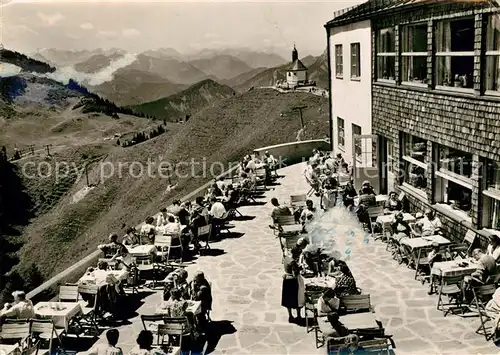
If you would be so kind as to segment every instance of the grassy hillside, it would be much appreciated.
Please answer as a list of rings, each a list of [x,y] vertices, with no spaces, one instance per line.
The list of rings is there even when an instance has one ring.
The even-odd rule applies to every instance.
[[[206,107],[214,104],[218,101],[232,96],[235,94],[234,90],[227,86],[219,84],[212,80],[208,79],[191,86],[187,89],[173,95],[154,101],[131,107],[134,112],[142,113],[156,118],[165,119],[169,121],[176,121],[183,118],[187,115],[192,115]]]
[[[212,178],[209,167],[215,162],[227,163],[238,159],[258,147],[296,140],[297,132],[301,129],[297,113],[291,110],[295,105],[307,105],[304,115],[305,128],[302,139],[323,138],[328,134],[328,101],[324,98],[304,93],[281,94],[273,90],[254,90],[244,94],[231,97],[201,111],[195,115],[185,125],[177,125],[179,132],[171,131],[153,139],[129,148],[110,147],[101,158],[103,162],[108,162],[115,167],[115,174],[100,180],[102,165],[95,163],[89,167],[89,178],[92,183],[98,183],[83,199],[75,203],[73,197],[86,186],[84,179],[73,186],[51,210],[33,220],[24,233],[26,243],[20,253],[21,264],[17,267],[22,270],[30,267],[35,261],[46,276],[56,273],[95,249],[97,244],[105,240],[110,232],[120,232],[123,224],[134,225],[140,222],[147,216],[153,214],[176,198],[184,195]],[[171,180],[159,177],[155,168],[162,161],[174,164],[191,161],[198,162],[194,169],[195,175],[189,174],[191,166],[181,168],[178,174],[187,174],[182,177],[173,176]],[[148,161],[152,162],[151,175],[139,174],[139,165],[135,163],[132,176],[127,168],[118,173],[118,163],[124,164],[137,162],[147,166]],[[96,156],[102,154],[101,144],[78,148],[94,151]],[[82,159],[81,153],[71,153],[56,159]],[[203,176],[202,164],[204,160],[208,169]],[[213,173],[220,174],[220,167],[215,166]],[[173,190],[166,190],[170,183],[176,186]]]

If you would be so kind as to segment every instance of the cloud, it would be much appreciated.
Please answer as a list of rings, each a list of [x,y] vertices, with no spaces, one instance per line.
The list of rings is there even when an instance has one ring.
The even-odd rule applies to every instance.
[[[49,26],[53,26],[62,20],[65,19],[65,16],[58,12],[59,13],[49,14],[45,14],[41,12],[38,12],[37,15],[42,21],[45,25]]]
[[[116,31],[99,30],[97,34],[98,37],[110,39],[116,38],[118,35]]]
[[[92,23],[86,22],[88,23],[82,23],[80,26],[80,28],[86,30],[90,30],[94,29],[94,27]]]
[[[139,36],[142,33],[136,29],[132,28],[122,29],[122,35],[125,37],[130,38]]]
[[[83,37],[79,35],[72,34],[69,33],[68,35],[67,33],[67,37],[74,39],[82,39]]]
[[[9,36],[21,36],[21,35],[29,33],[35,35],[40,35],[36,31],[25,25],[8,25],[4,30],[5,34]]]

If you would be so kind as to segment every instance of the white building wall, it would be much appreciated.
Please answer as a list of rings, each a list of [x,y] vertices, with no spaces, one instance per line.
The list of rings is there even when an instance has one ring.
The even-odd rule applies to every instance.
[[[372,60],[371,41],[371,22],[368,20],[329,29],[329,38],[330,62],[332,86],[330,96],[332,110],[333,130],[332,135],[335,153],[341,153],[347,162],[352,163],[353,155],[352,124],[360,125],[362,134],[371,134],[372,121],[371,114],[371,96],[372,74],[371,64]],[[351,79],[351,43],[360,43],[360,77],[356,79]],[[342,45],[343,59],[343,78],[336,77],[336,66],[335,47],[338,43]],[[345,144],[343,148],[339,147],[337,117],[344,119]]]
[[[298,71],[292,72],[294,71],[290,71],[288,72],[287,73],[287,82],[290,86],[294,86],[298,84],[300,82],[306,81],[307,79],[307,71]]]

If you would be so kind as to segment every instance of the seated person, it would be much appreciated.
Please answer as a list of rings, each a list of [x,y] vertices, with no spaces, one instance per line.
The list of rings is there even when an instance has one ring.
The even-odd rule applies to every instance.
[[[401,201],[397,198],[397,196],[395,192],[390,192],[389,194],[389,198],[384,203],[384,211],[387,213],[399,211],[403,210],[402,209],[402,205]]]
[[[304,227],[312,221],[315,213],[316,213],[316,209],[313,204],[313,200],[308,199],[306,202],[306,208],[302,210],[302,212],[300,216],[300,221],[301,223]]]
[[[370,187],[364,186],[360,191],[359,201],[358,203],[359,205],[363,204],[364,206],[368,208],[369,207],[376,206],[376,197],[373,191]]]
[[[366,229],[371,233],[372,232],[369,213],[368,214],[368,209],[365,205],[360,203],[355,210],[358,220],[363,226]]]
[[[496,235],[492,235],[490,236],[489,237],[489,243],[487,247],[487,250],[486,254],[489,255],[493,256],[493,257],[498,264],[500,261],[500,237]]]
[[[195,274],[192,282],[191,289],[192,300],[201,301],[201,308],[202,310],[199,316],[199,321],[203,327],[206,323],[209,311],[211,311],[212,307],[212,296],[210,283],[206,279],[203,272],[199,271]]]
[[[319,315],[329,314],[335,312],[337,312],[339,308],[339,300],[336,296],[334,290],[331,288],[327,288],[320,298],[318,300],[316,307]]]
[[[4,308],[0,312],[0,317],[3,319],[7,318],[20,319],[30,319],[35,318],[35,313],[33,305],[31,301],[26,299],[26,295],[24,291],[16,291],[12,293],[14,300],[13,304],[5,303]]]
[[[411,228],[408,223],[404,220],[404,214],[401,212],[399,212],[394,215],[395,221],[391,226],[391,230],[393,234],[393,237],[400,239],[406,237],[410,237],[411,233]]]
[[[365,180],[362,184],[361,188],[360,189],[359,194],[361,195],[363,194],[363,190],[366,194],[376,195],[374,191],[374,189],[370,182],[367,180]]]
[[[491,299],[492,300],[489,300],[485,307],[485,310],[488,316],[493,320],[492,324],[497,325],[495,324],[500,324],[498,323],[500,316],[500,288],[497,288]]]
[[[356,284],[356,282],[349,268],[345,262],[341,260],[336,260],[336,268],[338,272],[335,276],[336,282],[335,288],[334,290],[337,297],[343,296],[354,295],[359,294]]]
[[[130,351],[128,355],[168,355],[164,351],[158,348],[153,347],[154,339],[153,333],[148,330],[142,330],[139,334],[136,341],[138,345]],[[100,353],[97,355],[120,355],[122,354],[117,354],[110,352],[103,352],[102,354]]]
[[[264,163],[266,163],[271,170],[273,170],[276,168],[277,162],[277,161],[274,156],[267,151],[265,152]]]
[[[164,281],[165,285],[163,295],[163,300],[166,301],[170,298],[172,289],[178,289],[181,293],[181,297],[185,300],[191,299],[190,290],[190,286],[187,281],[188,276],[188,272],[183,268],[176,269],[168,274]]]
[[[92,348],[87,351],[78,353],[84,355],[105,355],[103,354],[112,355],[123,355],[123,352],[121,348],[117,347],[117,345],[119,338],[119,331],[116,329],[109,329],[106,333],[106,343],[96,342]]]
[[[439,244],[434,242],[432,245],[432,249],[428,254],[427,256],[429,264],[429,272],[431,271],[434,264],[435,263],[444,261],[444,256],[441,250],[441,248]],[[428,292],[429,296],[435,292],[436,281],[434,275],[433,276],[431,272],[430,288]]]
[[[114,258],[128,254],[128,251],[124,244],[118,242],[118,235],[113,233],[109,235],[109,243],[107,244],[102,244],[98,246],[98,250],[99,248],[104,254],[106,258]]]
[[[476,260],[477,264],[477,268],[475,272],[471,275],[471,279],[473,279],[472,283],[480,285],[486,283],[489,277],[494,275],[497,273],[497,269],[495,260],[493,256],[485,254],[481,249],[475,249],[472,253],[472,257]]]
[[[181,203],[180,200],[173,200],[173,205],[169,211],[169,213],[175,217],[178,220],[181,225],[187,225],[189,221],[189,213]]]
[[[322,184],[321,205],[322,209],[326,210],[335,207],[337,198],[338,180],[333,177],[329,177],[324,180]]]
[[[441,232],[442,224],[440,220],[436,215],[434,211],[430,209],[426,209],[424,218],[418,222],[419,229],[422,236],[428,236],[435,235]]]
[[[224,196],[223,202],[228,209],[236,208],[238,205],[239,199],[239,195],[238,191],[234,188],[232,184],[229,184],[226,189],[225,194],[225,198]]]
[[[169,215],[167,219],[167,223],[163,226],[157,229],[165,234],[172,234],[176,235],[181,234],[181,226],[174,216],[170,215]]]
[[[223,196],[223,193],[221,189],[217,184],[218,183],[214,183],[209,189],[208,193],[207,194],[209,198],[215,197],[219,197]]]
[[[140,242],[139,238],[136,233],[136,231],[134,228],[130,227],[129,226],[126,230],[126,234],[123,240],[123,244],[126,246],[132,246],[132,247],[137,245],[141,243]]]
[[[343,341],[343,338],[349,335],[349,331],[340,321],[338,313],[332,312],[327,315],[327,317],[319,317],[317,322],[320,322],[320,329],[322,332],[326,342],[331,341]]]
[[[357,193],[352,183],[352,181],[349,181],[346,186],[343,192],[343,203],[346,208],[351,209],[354,205],[354,199],[357,195]]]
[[[154,218],[152,217],[147,217],[145,221],[145,222],[141,228],[141,232],[140,230],[141,235],[147,236],[152,240],[153,237],[154,239],[155,231],[155,226],[153,225],[154,221]]]
[[[279,203],[277,198],[273,197],[271,200],[271,204],[273,205],[273,210],[271,213],[271,217],[273,222],[273,226],[269,226],[274,229],[274,225],[277,221],[278,217],[283,216],[291,216],[292,214],[290,210],[287,206],[281,206]]]
[[[199,252],[201,250],[201,246],[199,242],[198,234],[198,230],[199,228],[207,225],[207,222],[205,217],[200,214],[196,209],[191,215],[190,223],[189,224],[189,228],[191,232],[192,237],[191,241],[194,247],[195,251],[195,252]]]
[[[175,317],[173,318],[183,317],[188,306],[187,301],[182,299],[182,294],[181,290],[177,288],[173,288],[170,292],[170,298],[166,301],[162,302],[161,308],[166,311],[165,315],[169,317]]]
[[[240,184],[240,189],[244,190],[248,190],[251,189],[254,184],[253,185],[252,181],[246,172],[244,172],[241,176],[242,180]]]
[[[156,227],[160,227],[165,225],[167,223],[169,214],[170,215],[173,215],[169,212],[168,212],[167,208],[162,208],[156,222]]]

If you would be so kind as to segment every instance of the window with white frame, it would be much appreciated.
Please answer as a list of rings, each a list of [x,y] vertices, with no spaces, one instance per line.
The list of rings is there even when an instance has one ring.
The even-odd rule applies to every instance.
[[[343,49],[342,44],[339,44],[335,45],[335,69],[336,77],[342,78],[343,74]]]
[[[376,65],[377,67],[377,80],[388,80],[395,81],[395,35],[394,28],[386,28],[384,29],[380,29],[377,33],[376,51],[377,51]]]
[[[435,31],[436,60],[436,70],[435,75],[436,81],[436,85],[444,88],[469,89],[473,89],[474,50],[474,18],[464,18],[438,21]]]
[[[483,226],[490,228],[500,230],[500,166],[495,162],[489,161],[486,168],[486,188],[483,192],[484,201],[483,206]]]
[[[500,93],[500,20],[497,14],[488,15],[488,19],[486,35],[486,68],[485,73],[486,89],[487,91]]]
[[[352,43],[351,46],[351,78],[358,78],[361,76],[360,65],[360,43]]]
[[[354,144],[354,149],[356,157],[356,160],[361,161],[362,155],[362,144],[361,139],[357,138],[354,137],[357,135],[361,135],[362,131],[361,127],[355,124],[352,124],[352,132]]]
[[[418,190],[423,194],[425,194],[425,189],[427,186],[427,164],[426,160],[427,154],[427,140],[409,134],[403,133],[402,140],[402,160],[404,164],[404,183]]]
[[[337,129],[338,143],[338,147],[342,149],[345,149],[345,134],[344,119],[337,117]]]
[[[392,140],[391,139],[387,139],[387,162],[388,166],[387,167],[387,171],[390,173],[394,173],[394,168],[397,163],[397,160],[394,151],[394,145]]]
[[[427,82],[427,23],[401,27],[401,71],[402,81],[406,83],[419,84],[425,85]]]
[[[436,176],[436,201],[450,205],[453,209],[468,213],[471,211],[472,201],[471,203],[473,182],[471,178],[473,166],[473,158],[472,154],[466,152],[441,145],[438,148],[438,154],[439,160],[438,165],[438,169],[435,174]]]

